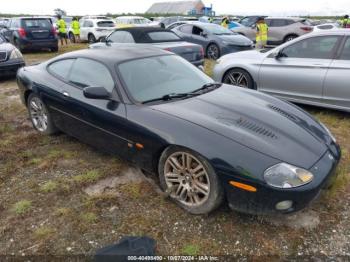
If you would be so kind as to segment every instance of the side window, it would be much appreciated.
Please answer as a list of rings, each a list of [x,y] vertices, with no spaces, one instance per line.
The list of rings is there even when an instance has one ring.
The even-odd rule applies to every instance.
[[[73,62],[76,60],[74,59],[68,59],[64,60],[61,60],[50,64],[48,68],[49,72],[62,78],[68,80],[69,73],[73,64]]]
[[[69,78],[69,81],[78,86],[83,88],[90,86],[99,87],[103,87],[111,93],[114,88],[114,82],[112,77],[107,67],[100,63],[89,59],[82,58],[78,58],[73,65]]]
[[[88,21],[85,20],[82,25],[82,27],[88,27]]]
[[[135,43],[134,39],[131,33],[126,31],[116,31],[110,35],[108,39],[109,40],[112,42],[119,43]]]
[[[339,58],[341,60],[350,60],[350,38],[348,37],[346,41],[342,52]]]
[[[271,22],[271,27],[282,27],[287,25],[287,23],[285,19],[273,19]]]
[[[270,19],[265,19],[265,21],[268,26],[269,27],[273,27],[272,22]]]
[[[202,29],[196,26],[193,26],[193,34],[196,35],[202,35],[203,31]]]
[[[192,30],[193,26],[191,25],[184,25],[180,27],[179,30],[184,33],[187,34],[192,34]]]
[[[331,59],[333,55],[334,50],[339,39],[339,36],[321,36],[317,37],[314,37],[302,40],[283,49],[283,54],[285,57],[298,58],[302,58],[325,59]]]

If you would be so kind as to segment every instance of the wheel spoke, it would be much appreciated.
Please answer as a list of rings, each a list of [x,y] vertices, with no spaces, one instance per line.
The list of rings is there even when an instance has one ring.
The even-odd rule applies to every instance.
[[[177,170],[181,170],[182,168],[182,167],[177,158],[173,157],[172,156],[169,160],[169,164],[173,167],[173,169]]]
[[[166,179],[167,177],[167,181],[174,183],[177,183],[175,182],[180,183],[181,181],[181,176],[177,174],[173,173],[167,173],[168,174],[165,174]]]
[[[198,190],[196,191],[202,193],[204,195],[208,195],[209,188],[208,187],[208,186],[203,183],[202,183],[198,181],[197,180],[194,184],[194,189]]]
[[[229,74],[228,76],[229,80],[231,83],[232,84],[236,84],[236,81],[233,75]]]

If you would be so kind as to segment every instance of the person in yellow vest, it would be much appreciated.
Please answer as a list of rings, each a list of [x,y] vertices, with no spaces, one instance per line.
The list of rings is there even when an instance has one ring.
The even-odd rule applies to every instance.
[[[222,20],[221,25],[222,26],[226,28],[230,27],[229,26],[229,21],[228,17],[224,17]]]
[[[80,41],[80,23],[79,23],[77,18],[75,17],[74,17],[71,25],[73,30],[74,37],[75,43],[79,43]]]
[[[350,28],[350,22],[349,15],[345,15],[340,21],[341,28]]]
[[[209,23],[213,23],[214,21],[213,17],[209,17],[208,20]]]
[[[68,45],[67,38],[67,33],[66,22],[62,19],[61,15],[59,15],[57,16],[58,20],[57,23],[58,33],[61,43],[62,46],[63,44],[63,39],[65,40],[65,44]]]
[[[257,22],[256,27],[257,32],[256,33],[256,48],[258,49],[262,49],[266,47],[268,38],[268,31],[269,29],[267,24],[266,23],[264,18],[262,17],[260,17]]]

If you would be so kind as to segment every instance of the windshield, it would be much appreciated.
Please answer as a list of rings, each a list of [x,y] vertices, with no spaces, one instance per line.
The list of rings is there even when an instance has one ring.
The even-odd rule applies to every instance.
[[[185,60],[180,57],[173,55],[161,56],[139,59],[125,62],[119,65],[118,68],[124,82],[132,97],[137,101],[141,103],[150,100],[160,98],[166,95],[177,93],[188,93],[197,90],[207,83],[213,83],[213,80],[206,75],[201,71]]]
[[[100,27],[114,27],[114,22],[112,21],[99,21],[101,22],[97,22],[97,26]]]
[[[150,20],[143,18],[135,18],[134,20],[133,18],[133,23],[136,24],[147,24],[151,22]]]
[[[221,26],[214,24],[209,24],[205,26],[205,28],[209,33],[217,35],[230,35],[234,34],[233,32],[228,29],[225,28]]]
[[[148,33],[149,38],[150,37],[152,41],[157,42],[176,41],[180,41],[181,39],[174,33],[172,32],[161,31],[157,32],[152,32]]]
[[[254,24],[256,23],[257,19],[256,17],[247,17],[243,18],[238,22],[244,26],[249,27],[250,27]]]
[[[24,27],[27,28],[47,28],[47,29],[52,27],[51,23],[50,23],[49,19],[23,19]]]

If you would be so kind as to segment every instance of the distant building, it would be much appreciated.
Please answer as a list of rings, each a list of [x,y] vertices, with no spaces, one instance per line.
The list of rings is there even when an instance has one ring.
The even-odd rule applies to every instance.
[[[158,14],[171,14],[192,15],[213,15],[215,14],[212,9],[212,5],[211,7],[205,7],[204,3],[200,0],[192,0],[190,1],[174,1],[162,2],[154,3],[146,12],[146,13],[153,14],[157,13]]]

